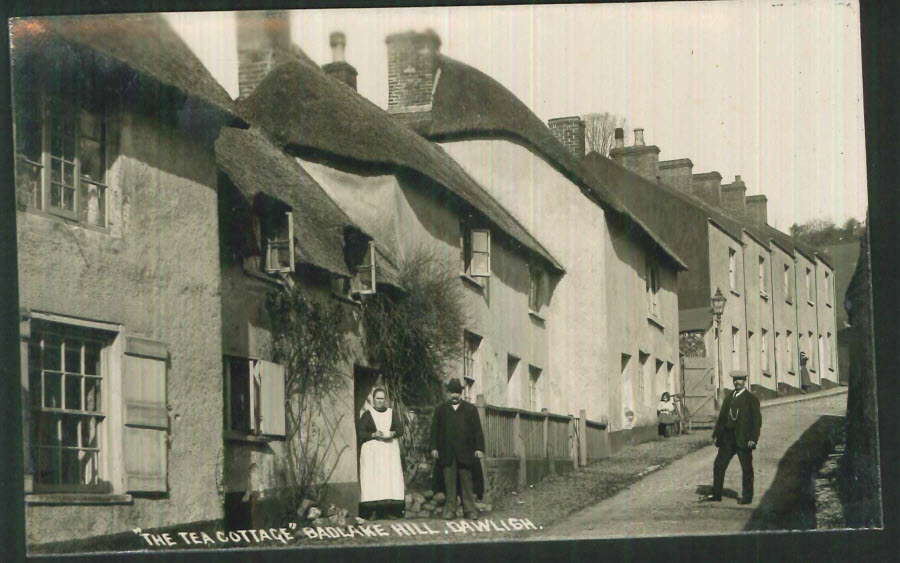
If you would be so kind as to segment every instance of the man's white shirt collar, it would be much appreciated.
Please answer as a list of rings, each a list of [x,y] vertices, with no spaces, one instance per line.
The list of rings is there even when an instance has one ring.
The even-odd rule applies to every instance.
[[[461,403],[453,404],[451,402],[451,406],[455,412],[459,407]]]
[[[735,397],[737,397],[745,391],[745,388],[741,388],[740,390],[735,391],[734,396]]]

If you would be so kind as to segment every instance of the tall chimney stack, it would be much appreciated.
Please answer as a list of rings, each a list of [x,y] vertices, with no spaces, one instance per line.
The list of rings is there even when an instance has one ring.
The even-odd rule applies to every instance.
[[[692,176],[693,162],[687,158],[659,162],[658,173],[661,181],[666,184],[683,192],[688,193],[693,193]]]
[[[721,195],[722,207],[726,210],[734,213],[739,217],[746,216],[746,210],[745,204],[746,184],[742,181],[740,175],[736,175],[733,183],[727,184],[721,186]]]
[[[408,32],[389,35],[386,39],[388,51],[388,81],[389,95],[387,112],[392,113],[407,113],[431,111],[433,93],[440,74],[437,64],[437,56],[441,43],[439,36],[432,29],[424,32]]]
[[[692,175],[692,188],[693,194],[712,206],[721,207],[721,181],[722,177],[720,173],[716,171],[694,174]]]
[[[763,194],[759,194],[746,197],[746,205],[747,213],[750,217],[752,219],[758,223],[763,224],[767,224],[767,197]]]
[[[278,62],[278,50],[286,52],[290,46],[290,25],[288,12],[283,11],[240,11],[236,15],[239,94],[242,98],[251,93]]]
[[[658,158],[660,150],[656,145],[646,146],[643,138],[644,128],[634,128],[634,145],[630,147],[624,147],[624,133],[621,128],[617,128],[615,134],[615,146],[610,151],[609,156],[615,162],[650,181],[656,183],[659,175],[659,163]]]
[[[580,117],[576,116],[557,118],[548,120],[548,126],[551,132],[560,142],[576,159],[580,160],[585,154],[585,123]]]
[[[329,75],[346,84],[355,90],[357,89],[357,70],[345,60],[346,37],[344,33],[339,31],[331,32],[329,41],[332,52],[332,62],[322,66],[322,70]]]

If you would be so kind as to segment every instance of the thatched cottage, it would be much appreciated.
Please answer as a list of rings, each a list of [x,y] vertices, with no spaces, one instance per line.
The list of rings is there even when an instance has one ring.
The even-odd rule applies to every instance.
[[[156,15],[116,16],[18,19],[11,22],[15,121],[18,275],[22,313],[21,348],[26,463],[25,496],[29,544],[221,519],[222,411],[222,318],[217,209],[217,173],[213,144],[223,123],[239,123],[228,95],[163,19]]]
[[[478,70],[439,54],[440,40],[432,31],[395,34],[388,37],[389,113],[424,137],[435,142],[481,184],[520,222],[568,267],[566,275],[556,285],[546,325],[549,336],[548,368],[549,400],[545,405],[553,412],[578,414],[583,409],[589,419],[608,423],[613,445],[627,439],[647,439],[656,432],[656,404],[662,391],[677,391],[678,333],[677,275],[686,268],[684,262],[663,240],[586,171],[579,162],[528,107],[496,81]]]

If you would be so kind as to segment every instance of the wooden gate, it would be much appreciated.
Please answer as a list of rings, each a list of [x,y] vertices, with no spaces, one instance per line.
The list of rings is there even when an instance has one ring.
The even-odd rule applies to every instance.
[[[713,426],[717,414],[715,402],[716,388],[716,374],[714,357],[681,357],[681,371],[683,378],[684,400],[691,422],[692,428]]]

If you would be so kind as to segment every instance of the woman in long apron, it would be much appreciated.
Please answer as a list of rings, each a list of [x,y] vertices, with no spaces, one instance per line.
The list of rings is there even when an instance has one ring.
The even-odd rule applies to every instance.
[[[402,423],[397,412],[386,406],[386,391],[379,386],[373,393],[373,404],[360,418],[357,425],[357,437],[361,444],[359,469],[361,492],[359,507],[359,517],[369,520],[383,518],[403,518],[405,510],[405,491],[398,439],[403,433]]]

